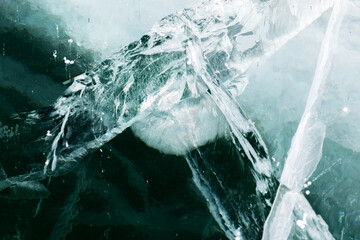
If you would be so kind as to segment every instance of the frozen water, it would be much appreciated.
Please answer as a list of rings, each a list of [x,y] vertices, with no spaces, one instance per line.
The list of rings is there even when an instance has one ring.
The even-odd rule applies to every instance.
[[[360,83],[356,79],[358,75],[359,51],[358,39],[359,27],[357,23],[359,21],[360,9],[356,1],[348,1],[343,3],[346,10],[340,30],[339,35],[338,44],[334,51],[333,63],[327,79],[328,84],[324,88],[324,96],[322,99],[322,111],[319,113],[327,127],[323,155],[319,165],[312,177],[316,182],[310,187],[311,193],[309,197],[317,211],[322,214],[329,225],[335,237],[339,239],[343,238],[356,239],[360,237],[359,226],[358,211],[360,204],[358,200],[358,192],[351,190],[358,187],[359,177],[358,170],[359,148],[358,148],[360,141],[358,133],[358,128],[355,123],[359,117],[359,95],[355,89],[358,89]],[[330,210],[327,206],[329,201],[336,201],[335,206]],[[338,189],[337,194],[329,189]],[[326,208],[328,209],[328,213],[324,214]]]
[[[84,113],[93,115],[90,119],[96,119],[97,124],[95,128],[101,135],[88,142],[88,147],[97,147],[133,123],[145,118],[150,112],[157,111],[163,112],[183,98],[200,97],[210,91],[210,96],[229,123],[237,138],[240,139],[241,132],[247,132],[251,125],[236,111],[237,107],[230,95],[223,93],[224,89],[215,86],[216,82],[209,80],[214,77],[228,85],[239,81],[239,77],[250,63],[273,52],[313,20],[330,5],[330,2],[320,8],[315,5],[308,11],[315,11],[310,15],[305,11],[296,12],[298,20],[293,19],[290,25],[278,32],[272,28],[282,20],[276,18],[280,10],[285,15],[294,13],[283,11],[283,5],[276,5],[259,2],[265,9],[259,12],[255,4],[250,2],[226,2],[212,1],[196,8],[183,11],[176,15],[171,15],[157,24],[148,35],[144,36],[139,42],[130,45],[99,66],[99,68],[75,79],[67,94],[76,94],[70,97],[61,98],[55,105],[57,113],[64,118],[63,124],[70,118],[78,116],[84,117]],[[259,40],[263,46],[257,44],[244,51],[242,42],[248,42],[249,30],[255,38]],[[56,136],[52,149],[53,159],[57,159],[57,143],[59,139]],[[263,27],[260,19],[272,14],[275,16]],[[249,20],[250,15],[256,18],[255,24],[243,29]],[[192,143],[185,143],[182,153],[188,150]],[[215,6],[222,8],[221,15],[214,12]],[[213,139],[202,137],[201,144]],[[80,86],[84,86],[78,96],[76,93]],[[61,128],[57,136],[64,137]],[[269,171],[263,169],[259,166],[257,170],[262,171]],[[241,15],[235,9],[242,9]],[[215,37],[209,34],[215,32]],[[159,150],[165,150],[159,145]],[[179,146],[184,143],[175,143]],[[238,123],[240,128],[236,130]],[[187,40],[190,36],[192,41]],[[78,141],[81,137],[77,136]]]
[[[334,7],[320,51],[316,69],[314,75],[314,79],[312,83],[303,115],[298,127],[297,131],[294,136],[280,181],[281,183],[294,190],[301,190],[304,184],[304,179],[308,179],[315,169],[321,157],[322,151],[322,147],[325,136],[325,125],[322,120],[317,116],[320,109],[320,102],[323,95],[323,89],[326,84],[326,80],[331,67],[333,56],[333,52],[336,47],[339,31],[343,16],[343,7],[339,0]]]
[[[62,122],[52,144],[51,151],[46,162],[45,171],[51,163],[51,170],[56,171],[59,160],[63,164],[75,157],[81,157],[91,148],[99,147],[131,125],[136,134],[149,145],[167,153],[182,154],[224,135],[227,128],[231,133],[231,137],[252,164],[257,194],[265,196],[273,185],[269,180],[272,174],[272,168],[266,156],[266,149],[260,150],[256,145],[265,146],[257,132],[242,111],[235,100],[226,90],[226,86],[230,88],[233,94],[240,93],[246,83],[241,77],[251,64],[273,53],[315,19],[330,6],[331,2],[326,5],[315,5],[309,9],[313,15],[304,10],[308,5],[301,5],[291,10],[280,4],[241,2],[231,2],[211,1],[196,8],[182,11],[175,15],[171,15],[156,24],[148,35],[142,37],[140,41],[130,45],[92,71],[75,79],[66,96],[60,99],[54,107]],[[233,221],[214,192],[198,183],[199,188],[205,196],[210,194],[214,200],[209,202],[213,215],[229,238],[235,238],[246,224],[246,220]],[[94,136],[79,134],[74,137],[65,133],[65,128],[75,129],[71,125],[88,114],[91,121],[86,124],[91,128]],[[243,137],[249,134],[254,135],[256,146],[249,143],[249,139]],[[207,176],[195,176],[197,171],[193,171],[195,180],[198,177],[207,182]],[[289,25],[284,25],[284,18],[289,18]],[[196,118],[191,117],[195,110],[199,113]],[[189,165],[196,170],[196,166],[189,161]],[[223,122],[228,122],[229,128],[225,127]],[[60,147],[60,140],[66,144]],[[206,108],[203,112],[195,109]],[[273,16],[269,21],[267,16]],[[211,100],[210,104],[203,104]],[[220,12],[214,10],[221,8]]]
[[[281,185],[278,190],[277,196],[266,224],[264,228],[264,234],[262,239],[334,239],[332,235],[329,233],[327,225],[321,217],[316,214],[310,205],[302,194],[296,191],[289,190],[285,185]]]
[[[314,78],[314,81],[309,94],[304,114],[293,140],[291,146],[280,181],[284,184],[290,187],[289,193],[294,190],[299,192],[303,187],[312,189],[304,191],[310,200],[316,199],[317,203],[317,208],[330,198],[323,198],[323,200],[313,196],[313,185],[304,184],[307,179],[312,179],[325,178],[333,184],[333,181],[326,177],[329,171],[336,171],[336,166],[341,158],[346,155],[346,151],[340,151],[338,156],[331,156],[328,154],[329,148],[323,151],[324,138],[329,138],[337,142],[351,139],[351,141],[357,142],[357,137],[351,137],[351,134],[337,132],[336,136],[327,131],[334,131],[334,128],[329,127],[333,125],[332,121],[341,117],[346,121],[345,116],[350,112],[347,106],[342,107],[338,106],[343,104],[340,95],[336,96],[328,90],[333,88],[335,82],[341,80],[341,86],[345,86],[349,84],[343,82],[343,72],[341,78],[338,74],[336,81],[331,75],[339,69],[336,65],[340,55],[344,54],[343,47],[348,44],[340,41],[345,33],[349,34],[348,18],[353,20],[354,13],[358,9],[350,2],[338,1],[333,11],[329,23],[328,29],[323,41]],[[307,231],[313,231],[312,227],[304,225],[303,220],[294,221],[294,216],[289,215],[286,221],[286,215],[281,213],[281,207],[273,209],[265,226],[265,230],[264,239],[272,239],[274,232],[274,227],[281,225],[284,231],[277,238],[286,239],[296,232],[291,228],[295,223],[302,227]],[[344,224],[341,219],[342,227],[338,230],[332,226],[331,232],[337,237],[342,239],[346,233]],[[354,227],[354,222],[353,217],[349,214],[352,223],[347,235],[350,239],[358,234]],[[341,208],[353,213],[357,211],[342,201],[341,206],[339,206],[338,213],[342,212]],[[330,161],[334,163],[328,168],[324,168],[323,164],[327,165],[330,163],[323,163],[318,166],[319,160],[324,161]],[[350,70],[351,63],[341,70],[352,74],[357,70]],[[325,186],[320,186],[315,183],[317,191],[315,195],[321,194],[324,197],[327,193],[319,194],[323,190],[319,190]],[[319,237],[311,237],[311,239],[332,239],[331,235]],[[323,214],[324,219],[331,223],[332,221],[329,215]],[[292,208],[293,200],[287,203],[287,211]],[[349,142],[346,146],[356,150],[356,147]],[[278,205],[277,201],[279,201],[281,206],[283,200],[278,197],[274,205]],[[347,125],[343,122],[337,126],[340,129]],[[307,140],[301,142],[300,138],[307,139],[307,132],[311,132]],[[336,197],[331,197],[331,200],[339,201],[342,198]],[[310,177],[316,168],[317,173],[315,177]],[[347,91],[345,94],[351,98],[351,91]],[[295,161],[297,153],[301,155],[299,159]],[[340,25],[342,17],[344,20],[344,25]],[[346,161],[352,161],[353,157],[349,157]],[[326,229],[317,233],[326,233]],[[330,101],[334,104],[330,106],[328,103]],[[278,195],[282,195],[281,190],[279,190]],[[319,223],[323,221],[322,219],[317,219]],[[337,111],[331,114],[329,111]],[[328,140],[324,144],[329,145]],[[337,44],[337,38],[339,38],[339,43]],[[306,239],[310,237],[299,237]],[[350,205],[354,205],[354,200]],[[306,167],[307,163],[311,166]],[[348,83],[353,86],[354,83]],[[356,101],[357,97],[352,99]],[[308,110],[313,108],[312,112]],[[286,226],[286,222],[290,223]],[[351,193],[346,194],[351,196]]]
[[[185,100],[173,107],[171,102],[167,104],[165,111],[156,111],[146,118],[135,123],[132,127],[133,130],[136,135],[150,146],[159,149],[164,153],[171,154],[181,155],[184,153],[184,149],[191,149],[197,146],[202,146],[214,139],[224,137],[229,130],[226,124],[226,121],[214,103],[207,97]],[[163,100],[160,104],[164,102]]]
[[[347,200],[338,196],[336,191],[320,191],[320,182],[327,189],[331,189],[332,183],[329,173],[333,174],[340,163],[348,169],[357,161],[360,146],[357,122],[360,116],[359,107],[358,81],[354,81],[359,65],[358,27],[359,7],[357,1],[337,1],[330,11],[334,1],[296,1],[288,0],[260,1],[228,1],[212,0],[168,16],[156,23],[150,31],[139,40],[117,50],[150,27],[153,17],[146,13],[150,8],[145,8],[140,1],[131,4],[133,8],[120,15],[124,3],[103,2],[100,9],[95,1],[53,2],[30,0],[31,5],[60,16],[67,25],[69,50],[76,43],[106,55],[117,52],[87,72],[74,78],[71,85],[52,107],[29,114],[19,114],[15,119],[24,124],[19,129],[0,126],[0,139],[11,139],[31,129],[39,138],[42,153],[46,156],[44,170],[7,178],[4,171],[3,189],[28,189],[31,193],[28,198],[41,198],[48,193],[35,182],[48,176],[65,174],[87,155],[129,128],[145,143],[163,153],[184,156],[191,170],[194,182],[206,200],[211,213],[221,229],[229,239],[258,239],[272,202],[275,187],[274,170],[265,143],[268,145],[280,182],[276,199],[264,228],[263,239],[332,239],[341,236],[357,237],[354,226],[358,226],[357,211],[359,204],[357,191],[351,194],[344,192]],[[233,170],[241,169],[247,172],[245,183],[233,184],[241,181],[240,174],[234,173],[228,175],[216,160],[217,148],[211,144],[224,141],[234,152],[229,159],[236,159]],[[338,202],[340,230],[335,228],[325,210],[324,197]],[[349,186],[358,179],[356,173],[349,172],[350,182],[343,181],[345,177],[336,178],[336,184]],[[67,68],[76,63],[76,59],[66,57],[62,58]],[[128,21],[128,15],[137,15],[141,25],[133,18]],[[253,187],[250,192],[245,192],[246,183]],[[339,153],[330,153],[331,146],[335,146]],[[55,60],[58,56],[56,51],[51,51]],[[28,24],[35,20],[27,17]],[[104,17],[103,11],[112,13]],[[65,14],[72,9],[75,14]],[[60,31],[56,24],[53,31]],[[266,136],[264,142],[260,135]]]
[[[85,47],[99,52],[103,58],[112,54],[125,45],[140,38],[146,32],[151,28],[154,23],[163,17],[180,9],[190,6],[195,3],[200,2],[200,0],[178,0],[174,1],[154,0],[150,1],[142,0],[119,0],[121,1],[106,0],[99,2],[95,0],[78,0],[74,1],[62,0],[58,1],[36,0],[28,0],[34,8],[40,8],[56,16],[60,16],[62,23],[60,27],[66,30],[67,34],[73,37],[77,44],[83,45]],[[28,19],[28,21],[37,24],[36,19]],[[59,22],[52,28],[59,28]]]

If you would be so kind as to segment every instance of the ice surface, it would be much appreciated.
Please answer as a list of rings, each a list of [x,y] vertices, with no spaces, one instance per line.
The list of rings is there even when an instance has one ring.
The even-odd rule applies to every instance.
[[[359,15],[357,3],[349,1],[340,30],[337,48],[333,49],[333,64],[326,80],[327,84],[322,89],[321,105],[317,114],[326,127],[325,140],[323,144],[322,156],[318,166],[310,179],[314,183],[310,185],[304,184],[303,192],[317,213],[321,215],[329,226],[331,232],[336,239],[345,238],[355,239],[359,234],[356,230],[359,223],[357,219],[358,210],[357,192],[350,190],[356,188],[359,175],[355,173],[358,168],[356,162],[358,158],[357,154],[359,143],[356,123],[358,108],[358,81],[355,81],[358,70],[353,64],[357,65],[358,47],[355,43],[359,32],[356,22]],[[328,13],[327,13],[268,59],[260,62],[257,66],[251,67],[247,73],[249,83],[243,94],[237,98],[244,109],[254,121],[269,148],[269,152],[280,173],[294,133],[304,110],[307,96],[315,70],[316,62],[324,32],[328,21]],[[344,216],[348,217],[347,221],[342,220]],[[350,109],[355,109],[353,115]]]
[[[264,230],[264,239],[332,239],[331,231],[336,237],[354,233],[349,228],[357,225],[358,193],[348,194],[349,200],[344,200],[333,192],[331,198],[343,203],[337,209],[340,214],[340,234],[331,226],[329,231],[325,222],[331,222],[326,216],[317,216],[311,205],[322,213],[326,208],[321,199],[328,196],[317,184],[328,182],[325,189],[331,189],[331,178],[326,174],[333,173],[342,160],[347,170],[358,157],[347,152],[359,151],[359,134],[356,125],[359,115],[358,81],[352,80],[358,71],[359,57],[358,34],[353,34],[358,28],[358,2],[337,2],[328,21],[329,9],[335,1],[294,1],[290,0],[258,1],[227,1],[213,0],[168,16],[156,23],[147,35],[125,47],[92,69],[76,77],[65,93],[46,114],[36,113],[20,119],[34,127],[48,117],[54,123],[41,128],[40,140],[46,146],[42,149],[47,158],[44,171],[33,173],[31,180],[43,179],[48,175],[64,173],[90,152],[100,147],[128,128],[148,145],[164,153],[185,156],[193,175],[194,182],[207,201],[211,214],[229,239],[258,238],[272,200],[272,191],[275,186],[272,167],[267,150],[260,134],[264,134],[266,143],[270,145],[270,154],[281,172],[286,152],[290,149],[280,179],[281,186]],[[75,36],[68,40],[68,44],[78,43],[106,54],[138,34],[137,29],[127,38],[123,38],[123,29],[112,32],[107,29],[120,29],[121,20],[126,22],[126,15],[109,14],[113,20],[100,17],[104,10],[117,12],[119,8],[106,1],[99,10],[95,2],[58,2],[51,5],[45,1],[31,1],[32,4],[62,17],[68,26],[69,35]],[[234,195],[242,186],[233,186],[222,178],[217,164],[207,157],[207,147],[220,139],[226,141],[235,147],[239,162],[248,161],[249,182],[256,183],[252,193],[242,199]],[[328,155],[324,150],[332,144],[342,151]],[[151,17],[136,8],[142,21],[149,22]],[[14,131],[2,126],[0,133],[5,138]],[[28,181],[28,175],[14,177],[12,181]],[[348,5],[341,28],[341,8]],[[253,121],[249,120],[240,105],[244,106]],[[338,180],[336,184],[350,186],[349,182]],[[349,173],[349,178],[356,182],[356,173]],[[64,58],[67,68],[74,59]],[[77,14],[65,14],[75,7]],[[128,28],[139,24],[132,20]],[[349,160],[340,159],[346,153]],[[307,27],[305,35],[300,32]],[[99,28],[104,24],[111,27]],[[253,85],[257,80],[260,86]]]
[[[358,216],[360,204],[358,191],[352,189],[357,189],[359,180],[358,167],[360,139],[358,133],[359,128],[356,124],[359,118],[359,95],[357,90],[359,87],[359,81],[357,80],[359,59],[359,47],[357,39],[359,38],[359,28],[358,24],[360,13],[360,8],[356,1],[348,1],[343,4],[345,4],[346,10],[339,34],[338,44],[334,51],[334,57],[332,66],[327,79],[328,84],[324,88],[324,96],[322,99],[322,111],[320,111],[320,115],[327,127],[323,156],[316,171],[310,179],[314,182],[309,188],[311,193],[308,198],[314,207],[323,217],[327,221],[334,236],[338,239],[357,239],[360,235],[359,228],[360,224]],[[329,208],[328,202],[335,202],[334,206]]]
[[[66,94],[71,95],[60,99],[55,107],[58,115],[63,119],[52,145],[45,168],[51,164],[51,169],[56,170],[58,162],[66,162],[70,159],[84,155],[91,148],[96,148],[131,125],[136,134],[149,145],[167,153],[183,154],[224,134],[224,130],[229,129],[234,142],[252,164],[257,194],[264,196],[270,192],[272,169],[265,150],[257,149],[244,136],[251,133],[260,146],[264,145],[253,125],[244,114],[233,97],[227,90],[228,87],[233,94],[238,94],[246,83],[241,77],[250,65],[271,54],[297,34],[330,6],[332,2],[322,5],[314,5],[312,9],[305,5],[298,6],[298,11],[292,12],[281,4],[267,3],[211,1],[196,8],[183,11],[165,18],[153,27],[151,32],[140,40],[123,49],[111,58],[103,62],[97,69],[77,78]],[[234,222],[217,201],[209,201],[214,216],[230,238],[242,237],[246,221]],[[70,135],[66,137],[65,128],[71,127],[74,121],[78,122],[77,118],[84,118],[84,113],[91,121],[85,124],[92,129],[94,136],[85,136],[85,139],[78,134],[75,139]],[[196,118],[186,117],[186,111],[204,108],[208,108]],[[203,100],[211,99],[212,104],[203,105]],[[284,18],[290,18],[289,25],[284,26]],[[217,199],[216,193],[212,192],[210,187],[211,198]],[[209,114],[219,117],[208,120]],[[311,15],[302,7],[315,12]],[[221,122],[228,122],[229,128],[225,127]],[[60,140],[66,144],[59,147]],[[192,134],[184,136],[184,131]],[[200,123],[201,128],[193,127]],[[83,143],[78,148],[78,141]],[[193,102],[190,106],[185,102]],[[280,22],[283,26],[278,29]],[[168,122],[171,126],[163,125]]]
[[[57,23],[57,25],[52,26],[54,30],[59,27],[65,30],[69,36],[71,36],[76,43],[82,45],[88,49],[92,49],[100,53],[103,58],[107,57],[125,45],[140,38],[146,32],[151,28],[154,23],[163,17],[180,9],[190,6],[195,3],[200,2],[200,0],[178,0],[174,1],[154,0],[150,1],[142,0],[130,1],[132,0],[123,0],[119,1],[107,0],[101,2],[94,0],[78,0],[74,1],[62,0],[58,1],[36,0],[28,0],[34,8],[39,8],[43,9],[47,12],[60,17],[62,22]],[[37,24],[36,17],[27,21]]]
[[[326,113],[330,106],[326,106],[327,99],[336,99],[330,98],[327,89],[332,87],[331,73],[334,69],[333,60],[336,61],[338,48],[337,40],[341,31],[341,23],[349,3],[345,1],[336,2],[329,21],[327,31],[323,40],[314,77],[303,116],[293,139],[291,145],[280,180],[280,185],[274,205],[265,225],[263,239],[273,239],[275,227],[283,229],[276,232],[276,239],[286,239],[296,237],[302,239],[334,239],[328,230],[306,225],[305,214],[309,214],[310,211],[303,207],[304,215],[304,219],[295,216],[288,211],[293,209],[295,215],[299,215],[301,208],[295,209],[296,202],[301,202],[310,206],[304,197],[299,192],[304,188],[308,188],[314,184],[314,181],[307,182],[317,167],[323,153],[323,145],[325,137],[331,137],[326,134],[326,127],[329,123],[330,114]],[[319,217],[314,217],[315,224],[324,225],[323,220]],[[336,115],[341,115],[340,111],[346,114],[350,111],[346,108],[340,109]],[[295,224],[304,231],[296,231],[294,228]],[[305,195],[311,195],[311,190],[306,190]],[[341,240],[344,236],[344,227],[341,231]],[[356,229],[348,231],[356,234]],[[334,166],[324,170],[323,174]],[[292,199],[291,195],[295,195],[300,194]],[[300,195],[303,200],[298,200]],[[327,161],[324,157],[322,161]],[[324,152],[327,158],[329,156]],[[313,234],[318,236],[311,236]]]
[[[264,227],[264,234],[262,239],[329,239],[334,239],[332,235],[329,233],[327,225],[321,217],[316,214],[310,205],[302,194],[296,191],[292,191],[282,184],[278,190],[277,196],[267,221]]]
[[[199,99],[191,99],[185,100],[171,108],[168,107],[173,105],[168,103],[166,111],[155,111],[148,117],[143,120],[137,121],[132,127],[135,134],[150,146],[154,148],[160,149],[163,153],[181,155],[184,153],[184,148],[188,148],[191,146],[202,146],[209,142],[210,140],[223,137],[229,131],[224,118],[221,113],[211,100],[207,97],[197,98]]]
[[[59,115],[65,117],[63,121],[78,116],[84,117],[84,113],[93,115],[90,119],[96,119],[95,131],[97,136],[95,140],[87,140],[87,147],[78,149],[78,154],[82,155],[86,149],[98,146],[138,120],[143,119],[151,112],[164,106],[160,102],[168,96],[167,91],[171,91],[176,95],[171,104],[176,104],[183,92],[190,97],[197,97],[207,93],[207,88],[211,92],[210,96],[230,123],[231,127],[239,140],[241,133],[248,131],[250,125],[246,120],[238,121],[243,118],[235,111],[228,110],[237,108],[231,97],[215,86],[216,82],[209,80],[214,77],[226,84],[234,81],[238,82],[239,77],[249,64],[264,55],[269,54],[307,25],[329,6],[331,2],[324,5],[319,9],[315,6],[308,11],[316,11],[311,15],[307,15],[306,11],[296,13],[299,20],[293,19],[291,25],[279,32],[274,31],[271,26],[275,26],[280,19],[275,18],[280,10],[283,14],[293,14],[284,10],[282,4],[276,5],[259,2],[260,6],[266,7],[264,11],[259,12],[255,4],[251,2],[229,2],[211,1],[192,10],[186,10],[176,15],[171,15],[158,23],[148,35],[143,37],[139,42],[131,44],[106,61],[96,70],[76,79],[71,89],[80,84],[87,85],[80,93],[70,97],[61,98],[55,106]],[[243,30],[243,26],[249,21],[248,16],[256,16],[260,19],[274,13],[274,18],[268,21],[265,28],[251,25]],[[249,34],[253,29],[255,38],[268,37],[264,40],[264,46],[257,45],[246,50],[240,49],[243,41],[247,42]],[[55,160],[59,154],[54,154],[58,149],[54,143],[51,154]],[[221,16],[214,12],[214,6],[222,7]],[[188,150],[192,143],[185,143],[184,151]],[[240,124],[241,130],[236,130],[235,124]],[[236,9],[241,9],[241,15]],[[120,89],[126,89],[122,94]],[[201,142],[208,142],[210,138]],[[212,36],[211,31],[217,34]],[[68,141],[71,149],[71,141]],[[78,141],[81,137],[77,136]]]
[[[304,112],[292,142],[280,181],[284,185],[293,190],[301,190],[304,184],[304,179],[308,179],[315,169],[321,157],[322,151],[322,146],[325,135],[325,125],[318,115],[320,108],[320,102],[323,95],[323,91],[328,74],[330,70],[333,58],[333,52],[337,45],[337,41],[344,10],[339,0],[334,7],[320,51],[317,65],[312,85],[308,97]]]

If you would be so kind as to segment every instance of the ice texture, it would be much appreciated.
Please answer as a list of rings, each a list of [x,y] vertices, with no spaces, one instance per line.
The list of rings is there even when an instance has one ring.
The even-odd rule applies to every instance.
[[[307,5],[301,5],[297,11],[284,7],[289,3],[238,1],[210,1],[195,8],[182,11],[175,15],[170,15],[155,25],[151,32],[106,60],[95,69],[75,78],[74,82],[66,93],[66,97],[60,98],[55,105],[56,111],[66,124],[67,120],[79,116],[84,117],[86,112],[94,115],[89,118],[99,121],[94,127],[93,132],[99,132],[96,141],[85,141],[91,146],[99,145],[135,122],[139,122],[152,112],[162,112],[175,106],[183,99],[200,98],[210,92],[210,96],[230,124],[232,131],[236,132],[233,120],[245,132],[250,128],[249,122],[241,117],[237,111],[229,111],[237,108],[236,103],[226,89],[241,89],[246,82],[241,77],[249,65],[261,58],[272,53],[316,18],[331,5],[331,1],[322,3],[318,5],[314,4],[309,9]],[[279,24],[285,22],[283,18],[279,18],[279,12],[292,20],[290,24],[278,29]],[[191,147],[191,143],[185,143],[183,150],[184,154]],[[58,135],[64,137],[60,127]],[[243,48],[250,41],[253,45]],[[308,9],[312,14],[306,11],[302,8]],[[156,148],[163,149],[160,144]]]
[[[57,1],[37,0],[28,0],[32,7],[36,9],[40,8],[55,16],[59,16],[61,20],[50,26],[53,30],[63,30],[78,44],[98,52],[102,59],[112,54],[118,49],[140,38],[145,32],[149,30],[156,21],[169,14],[183,8],[191,6],[193,4],[200,2],[200,0],[178,0],[174,1],[154,0],[150,1],[142,0],[138,0],[134,1],[128,0],[115,1],[111,0],[105,0],[100,3],[95,0],[79,0],[73,1],[61,0]],[[25,23],[37,25],[37,15],[32,18],[29,18]]]
[[[342,4],[339,0],[334,6],[320,51],[317,65],[305,108],[303,115],[298,127],[297,131],[294,136],[292,142],[281,178],[280,182],[289,188],[297,191],[301,190],[305,182],[304,181],[309,178],[315,169],[321,157],[323,141],[325,137],[325,125],[318,115],[321,99],[323,95],[323,91],[328,74],[330,70],[333,57],[333,50],[336,48],[339,31],[343,16],[343,9]]]
[[[322,110],[318,113],[327,127],[323,150],[323,156],[316,170],[313,175],[309,180],[315,183],[307,188],[312,192],[308,197],[315,210],[319,212],[328,223],[331,231],[336,239],[356,239],[360,237],[360,227],[359,210],[360,204],[358,191],[354,190],[358,188],[359,178],[358,170],[359,148],[360,141],[359,136],[359,129],[356,123],[360,116],[359,107],[360,97],[358,93],[359,85],[357,78],[359,71],[358,66],[359,62],[359,45],[357,40],[359,37],[359,28],[358,24],[360,13],[359,3],[356,1],[343,1],[345,11],[339,33],[338,42],[333,54],[333,62],[327,78],[322,100]],[[329,208],[328,202],[335,202],[334,207]]]
[[[264,228],[264,234],[262,239],[330,239],[334,239],[328,229],[327,225],[321,217],[316,214],[302,193],[288,189],[285,185],[280,185],[277,195],[270,214]]]
[[[280,179],[280,188],[264,229],[263,239],[329,239],[333,239],[323,218],[316,214],[302,192],[305,184],[306,195],[313,193],[307,180],[312,180],[314,188],[328,166],[321,158],[327,139],[358,152],[358,134],[352,127],[359,115],[356,107],[360,100],[355,90],[357,86],[352,79],[357,69],[358,54],[357,37],[349,34],[356,26],[358,15],[358,4],[354,1],[336,1],[322,42],[313,80],[307,100],[292,103],[294,115],[285,117],[278,122],[265,122],[259,111],[254,124],[239,106],[244,99],[266,105],[268,95],[258,92],[249,97],[245,88],[253,78],[260,75],[257,67],[269,58],[284,57],[282,51],[293,44],[290,40],[298,35],[332,6],[335,1],[294,1],[290,0],[256,1],[228,1],[212,0],[168,16],[156,23],[147,35],[123,48],[89,71],[72,79],[72,84],[51,108],[26,115],[18,114],[17,120],[37,129],[39,122],[45,123],[40,129],[46,160],[43,171],[7,178],[12,182],[33,181],[42,179],[49,175],[60,175],[65,173],[90,152],[100,147],[128,128],[148,145],[164,153],[184,156],[191,170],[195,184],[206,199],[211,213],[221,229],[229,239],[257,239],[261,235],[263,224],[271,204],[275,187],[274,171],[266,146],[259,133],[265,132],[267,139],[271,138],[280,145],[283,158],[287,150],[285,142],[293,139]],[[219,177],[221,169],[211,156],[217,153],[208,150],[206,146],[220,139],[225,140],[233,148],[239,162],[246,162],[249,181],[255,184],[253,191],[242,200],[231,192],[238,189],[242,186],[232,186],[231,177]],[[313,26],[314,40],[292,48],[304,47],[317,52],[310,44],[322,38],[323,26],[317,28]],[[292,124],[291,129],[299,122],[294,138],[290,133],[274,132],[283,122]],[[302,82],[291,76],[292,82],[306,94],[311,82]],[[304,61],[304,65],[297,68],[299,75],[306,69],[306,76],[311,76],[310,62]],[[3,138],[14,132],[1,127]],[[280,99],[275,108],[289,107]],[[350,9],[345,15],[344,24],[340,21],[346,9]],[[346,206],[351,211],[355,212],[356,206]],[[353,60],[344,66],[344,58]],[[349,84],[342,84],[341,79],[348,79]],[[338,96],[342,97],[342,101],[332,101]],[[300,119],[303,103],[306,108]],[[269,69],[282,73],[283,69]],[[327,171],[336,167],[337,161]],[[339,133],[347,136],[339,139]],[[285,93],[289,99],[292,94]],[[314,171],[320,175],[312,176]],[[338,36],[340,44],[336,46]],[[348,93],[352,93],[347,100]]]
[[[293,139],[291,145],[280,180],[280,187],[273,207],[265,226],[263,239],[293,239],[295,233],[296,239],[334,239],[327,228],[321,229],[315,226],[306,224],[297,210],[291,213],[290,209],[296,209],[296,204],[300,202],[308,204],[303,196],[291,198],[291,195],[302,194],[298,192],[303,192],[310,201],[317,212],[321,213],[323,217],[317,216],[312,217],[316,224],[324,225],[324,219],[331,224],[330,229],[336,238],[341,239],[347,238],[354,239],[358,236],[357,226],[358,222],[354,217],[357,211],[353,207],[358,205],[357,200],[346,203],[338,196],[330,196],[327,192],[335,182],[342,182],[346,187],[346,178],[351,178],[354,185],[357,181],[355,176],[350,170],[342,180],[331,178],[332,173],[338,171],[338,167],[344,157],[347,166],[357,155],[349,156],[346,150],[333,142],[340,144],[349,141],[344,147],[357,152],[357,147],[350,142],[360,142],[352,134],[342,130],[347,124],[349,109],[346,99],[356,102],[358,98],[352,95],[351,90],[341,91],[345,87],[355,87],[357,81],[345,80],[347,74],[352,75],[357,71],[351,64],[357,60],[349,56],[350,62],[340,70],[339,62],[345,63],[346,59],[339,57],[346,54],[347,43],[352,41],[352,37],[345,37],[353,31],[348,28],[353,23],[358,7],[352,1],[337,1],[331,15],[319,54],[318,61],[305,109],[297,130]],[[343,209],[347,209],[348,217],[347,227],[343,220],[345,213]],[[332,209],[336,214],[325,213],[323,208],[327,205],[328,210]],[[329,207],[329,201],[335,201],[340,204],[335,207]],[[347,187],[348,190],[341,191],[344,195],[354,197],[352,192],[344,193],[351,188]],[[333,154],[331,148],[337,149],[337,154]],[[333,221],[336,221],[341,224],[335,227]],[[334,127],[334,122],[338,122],[336,131]],[[355,48],[352,56],[357,56]],[[283,229],[275,233],[273,229]],[[321,190],[325,186],[330,186],[325,190]],[[319,235],[311,236],[310,232]],[[318,180],[325,185],[319,185]],[[302,231],[295,229],[301,227]],[[308,217],[310,212],[305,212]],[[358,28],[353,25],[353,29]],[[337,75],[333,76],[335,71]]]
[[[291,5],[287,2],[211,1],[192,9],[187,9],[174,15],[170,15],[155,25],[149,33],[106,60],[95,69],[75,78],[74,83],[69,87],[65,97],[59,99],[55,106],[55,115],[62,121],[57,130],[52,130],[53,137],[48,137],[52,143],[44,171],[50,166],[51,171],[56,171],[58,163],[63,164],[70,160],[85,155],[89,149],[98,147],[131,126],[134,131],[145,143],[167,153],[184,154],[208,142],[214,141],[216,137],[227,135],[250,162],[254,170],[252,171],[256,184],[257,195],[269,206],[271,200],[266,196],[274,185],[271,181],[272,169],[263,143],[252,122],[248,120],[233,96],[241,93],[247,81],[242,76],[250,65],[273,53],[331,6],[331,2],[323,2],[310,8],[306,5]],[[242,219],[235,220],[230,217],[227,209],[212,190],[214,185],[207,189],[199,183],[197,185],[203,194],[209,193],[215,200],[209,201],[209,205],[215,218],[231,240],[244,235],[246,226],[250,220]],[[211,181],[197,171],[193,171],[195,180],[200,177],[205,181]],[[72,126],[76,123],[81,128],[90,130],[79,132]],[[199,116],[195,119],[191,117],[191,111],[197,111]],[[196,164],[188,158],[189,165],[196,170]],[[209,109],[204,111],[195,110],[203,108]],[[248,231],[246,237],[252,236]]]

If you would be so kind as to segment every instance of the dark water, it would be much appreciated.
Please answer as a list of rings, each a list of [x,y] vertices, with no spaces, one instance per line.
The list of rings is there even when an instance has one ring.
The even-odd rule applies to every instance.
[[[18,234],[22,239],[146,239],[225,239],[212,218],[202,196],[193,184],[190,171],[183,158],[163,155],[156,150],[151,149],[135,138],[131,131],[128,130],[98,150],[86,157],[83,162],[73,172],[61,177],[53,177],[40,182],[48,188],[49,193],[44,199],[20,199],[24,198],[37,198],[42,197],[38,191],[35,195],[14,194],[8,189],[1,192],[4,198],[0,200],[2,225],[0,229],[3,239],[15,239]]]

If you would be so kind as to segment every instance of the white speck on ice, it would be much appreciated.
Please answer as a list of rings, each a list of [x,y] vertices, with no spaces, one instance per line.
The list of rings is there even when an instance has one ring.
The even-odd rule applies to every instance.
[[[58,39],[59,37],[59,27],[60,26],[56,25],[57,37]]]
[[[351,110],[347,107],[344,107],[342,110],[343,113],[348,114],[350,111]]]
[[[302,220],[297,220],[296,223],[301,229],[304,229],[306,225],[306,219],[307,215],[305,212]]]
[[[63,59],[66,65],[70,65],[69,64],[71,65],[75,63],[75,61],[74,60],[70,60],[65,57]]]
[[[241,234],[240,227],[236,229],[235,234],[235,240],[241,240]]]

